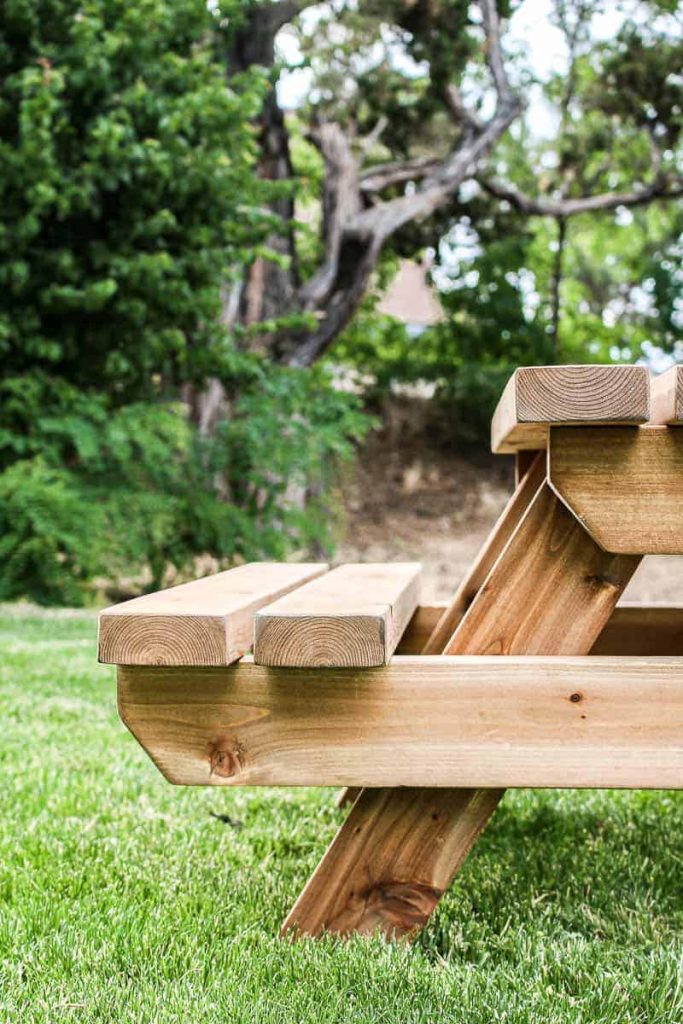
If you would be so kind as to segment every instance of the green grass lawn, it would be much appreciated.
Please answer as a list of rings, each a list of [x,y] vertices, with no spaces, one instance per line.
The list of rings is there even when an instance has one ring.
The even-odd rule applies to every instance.
[[[0,1022],[260,1022],[522,1022],[680,1022],[683,1018],[683,793],[509,792],[486,833],[422,936],[411,946],[374,940],[281,942],[277,928],[342,818],[331,791],[182,789],[168,786],[116,717],[114,669],[96,665],[93,615],[0,608]],[[240,819],[240,829],[216,821],[211,811]]]

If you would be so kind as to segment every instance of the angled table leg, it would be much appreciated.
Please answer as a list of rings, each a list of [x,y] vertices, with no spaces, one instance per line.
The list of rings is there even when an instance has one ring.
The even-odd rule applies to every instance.
[[[412,790],[364,790],[283,925],[283,930],[315,935],[325,931],[342,933],[377,931],[396,937],[416,932],[426,923],[442,892],[448,887],[502,795],[502,791]],[[445,654],[588,654],[641,559],[637,556],[615,556],[601,550],[544,482],[447,645]]]
[[[546,452],[532,452],[534,458],[529,461],[508,502],[482,548],[429,637],[422,653],[427,655],[446,653],[444,649],[458,625],[529,506],[545,477]],[[341,808],[353,804],[361,792],[360,788],[351,787],[341,790],[336,805]]]

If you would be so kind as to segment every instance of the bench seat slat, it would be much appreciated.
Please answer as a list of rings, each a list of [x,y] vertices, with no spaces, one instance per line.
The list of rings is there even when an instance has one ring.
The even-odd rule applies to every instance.
[[[421,568],[419,563],[345,564],[258,612],[255,622],[254,660],[261,665],[287,667],[353,666],[376,666],[386,664],[393,653],[418,604]]]
[[[329,567],[323,563],[286,564],[261,562],[248,564],[155,593],[139,597],[105,609],[99,615],[98,655],[100,662],[133,665],[178,665],[199,666],[230,665],[252,648],[254,617],[258,609],[326,572]]]

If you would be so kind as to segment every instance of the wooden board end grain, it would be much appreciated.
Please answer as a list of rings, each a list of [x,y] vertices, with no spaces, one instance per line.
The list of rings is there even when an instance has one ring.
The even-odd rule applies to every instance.
[[[104,609],[99,615],[98,657],[101,662],[122,665],[168,665],[207,666],[232,664],[252,647],[254,617],[258,609],[296,588],[327,572],[329,567],[322,563],[289,564],[264,562],[246,564],[224,572],[141,597]]]
[[[517,369],[508,382],[493,417],[491,437],[492,450],[497,453],[511,453],[527,449],[543,449],[547,447],[549,426],[554,425],[628,425],[648,422],[650,415],[650,396],[649,373],[646,367],[618,365],[576,365],[572,366],[526,367]]]
[[[421,567],[419,563],[366,563],[344,565],[263,609],[255,617],[254,661],[258,664],[275,667],[328,667],[377,666],[387,664],[419,602]]]

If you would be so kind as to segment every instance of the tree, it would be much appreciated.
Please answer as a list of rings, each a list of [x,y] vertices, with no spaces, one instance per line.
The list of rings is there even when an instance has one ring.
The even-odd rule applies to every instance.
[[[220,318],[231,275],[254,260],[272,228],[268,187],[254,172],[257,150],[254,126],[266,89],[264,74],[256,65],[228,78],[220,54],[243,15],[243,0],[226,0],[210,10],[204,0],[6,0],[0,15],[0,562],[0,598],[27,595],[41,601],[83,601],[94,576],[139,575],[150,587],[159,586],[169,562],[180,568],[205,551],[223,559],[283,555],[291,546],[329,542],[329,509],[304,509],[287,498],[292,487],[317,486],[324,507],[331,464],[351,453],[351,439],[363,432],[364,422],[353,401],[331,392],[322,373],[304,378],[237,351]],[[210,439],[200,436],[181,402],[213,375],[233,402],[232,415]]]
[[[461,0],[378,0],[362,5],[338,3],[307,23],[300,16],[309,3],[284,0],[252,8],[228,60],[246,62],[254,54],[274,69],[274,36],[287,23],[298,27],[301,45],[314,71],[314,91],[306,110],[308,139],[320,152],[324,167],[319,192],[322,218],[318,264],[303,275],[292,228],[278,235],[279,264],[268,270],[260,259],[248,269],[233,307],[234,321],[251,322],[267,315],[271,323],[257,341],[276,360],[291,366],[308,366],[326,352],[359,309],[386,248],[412,253],[446,233],[463,213],[461,185],[471,181],[477,202],[483,189],[491,200],[487,214],[512,207],[525,217],[540,216],[554,219],[559,238],[555,269],[555,331],[558,327],[562,266],[568,221],[583,213],[597,214],[673,199],[683,194],[679,152],[683,87],[676,73],[683,55],[682,37],[671,30],[673,5],[664,1],[637,5],[646,17],[626,20],[615,41],[591,45],[589,25],[600,4],[591,0],[557,0],[554,14],[568,41],[569,69],[550,84],[561,113],[558,137],[547,147],[556,157],[555,173],[542,173],[523,157],[523,144],[530,132],[525,117],[525,90],[532,84],[518,63],[505,55],[500,25],[509,8],[489,0],[472,5]],[[265,176],[283,181],[294,179],[290,133],[272,91],[261,122],[261,168]],[[504,159],[511,140],[516,143],[516,167]],[[284,212],[289,226],[293,209],[290,194]]]

